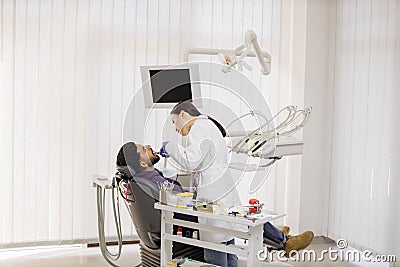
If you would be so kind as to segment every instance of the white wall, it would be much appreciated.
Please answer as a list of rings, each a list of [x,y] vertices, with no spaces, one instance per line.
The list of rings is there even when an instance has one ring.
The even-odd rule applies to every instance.
[[[293,10],[292,1],[286,0],[225,1],[219,0],[122,1],[70,0],[15,1],[1,0],[0,123],[1,127],[0,150],[0,240],[1,246],[71,242],[85,242],[96,237],[95,193],[90,183],[92,174],[113,175],[115,155],[122,142],[122,130],[123,116],[132,97],[141,84],[138,67],[147,64],[180,64],[184,48],[198,47],[233,48],[241,44],[246,29],[253,29],[258,35],[261,46],[272,54],[272,71],[269,77],[260,77],[256,60],[250,61],[255,70],[247,74],[261,89],[274,111],[291,102],[291,89],[297,87],[290,82],[291,76],[296,71],[290,68],[292,52],[291,33]],[[268,182],[257,196],[266,201],[269,208],[275,208],[279,211],[285,210],[285,195],[284,191],[286,172],[290,173],[291,165],[284,161],[273,168]],[[151,117],[155,129],[154,134],[147,141],[157,147],[161,141],[157,134],[158,124],[168,114],[165,110]],[[124,213],[124,232],[129,234],[132,229],[128,215]],[[302,95],[301,89],[295,94]]]
[[[325,210],[323,208],[324,191],[323,190],[327,176],[325,170],[330,167],[328,161],[324,159],[329,152],[331,147],[329,138],[330,134],[330,120],[326,118],[331,99],[328,76],[329,70],[329,60],[331,23],[330,12],[332,1],[308,0],[307,4],[305,64],[304,93],[304,100],[305,106],[312,106],[312,116],[309,121],[303,132],[304,139],[305,143],[301,171],[301,180],[299,217],[299,227],[302,231],[309,229],[313,230],[316,235],[325,234],[322,230]]]
[[[300,0],[302,1],[291,1],[290,6],[290,28],[286,29],[289,31],[289,41],[290,49],[288,71],[288,86],[291,88],[290,93],[283,101],[287,101],[285,105],[290,104],[300,107],[304,107],[304,89],[305,67],[305,57],[306,39],[305,39],[307,7],[307,1]],[[301,156],[292,156],[283,159],[283,162],[278,162],[276,167],[280,168],[280,164],[284,163],[285,177],[285,200],[284,200],[286,216],[284,221],[286,225],[290,226],[292,234],[300,232],[299,218],[300,214],[300,190],[302,181],[301,178]]]
[[[301,107],[312,107],[312,112],[309,120],[303,132],[304,146],[303,156],[288,157],[282,160],[286,162],[285,169],[286,173],[285,210],[286,214],[285,223],[291,227],[291,231],[295,233],[311,230],[317,235],[324,234],[322,230],[326,211],[323,207],[323,202],[325,193],[323,190],[325,186],[329,186],[327,182],[329,178],[326,172],[329,167],[329,162],[323,160],[330,152],[329,127],[331,122],[326,118],[331,100],[328,77],[329,72],[330,30],[331,25],[330,13],[332,1],[322,1],[305,0],[291,2],[290,37],[290,60],[289,69],[290,96],[284,100]]]

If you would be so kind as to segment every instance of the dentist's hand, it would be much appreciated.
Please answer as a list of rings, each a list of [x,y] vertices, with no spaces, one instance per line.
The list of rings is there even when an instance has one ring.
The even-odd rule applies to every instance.
[[[159,155],[166,158],[170,157],[171,156],[167,153],[165,147],[166,149],[166,145],[170,142],[168,141],[164,141],[162,144],[162,146],[159,152]]]

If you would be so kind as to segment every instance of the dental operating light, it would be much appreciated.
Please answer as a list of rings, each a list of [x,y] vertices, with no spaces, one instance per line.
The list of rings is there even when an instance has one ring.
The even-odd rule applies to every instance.
[[[202,48],[192,48],[185,50],[183,58],[184,62],[189,62],[189,55],[193,54],[202,55],[214,55],[218,56],[219,60],[224,66],[221,70],[226,73],[237,67],[241,71],[244,67],[251,72],[252,68],[246,61],[245,63],[245,58],[252,57],[256,57],[261,65],[261,72],[263,75],[267,75],[270,73],[271,65],[271,57],[269,53],[265,51],[262,51],[260,46],[258,42],[256,33],[252,30],[248,30],[245,34],[244,39],[244,43],[235,49],[234,50],[226,49]]]
[[[230,53],[219,53],[218,57],[221,63],[225,65],[222,70],[224,73],[228,72],[237,65],[239,70],[242,71],[243,67],[251,71],[252,67],[244,61],[246,57],[248,57],[250,53],[252,46],[255,54],[261,66],[261,73],[267,76],[270,72],[270,55],[266,52],[261,51],[260,45],[257,40],[257,36],[254,31],[248,30],[245,34],[244,41],[245,43],[234,50]]]

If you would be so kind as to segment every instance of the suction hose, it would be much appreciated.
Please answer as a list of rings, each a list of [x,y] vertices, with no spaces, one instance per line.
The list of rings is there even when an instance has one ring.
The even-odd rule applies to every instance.
[[[115,254],[109,251],[106,242],[104,226],[105,208],[105,190],[107,189],[102,189],[101,186],[97,185],[97,202],[98,224],[98,229],[99,241],[101,252],[105,260],[111,265],[115,267],[119,267],[119,265],[115,264],[114,261],[118,260],[121,254],[122,246],[122,238],[120,217],[119,202],[118,197],[115,197],[115,187],[112,188],[112,197],[113,211],[118,240],[118,250]]]

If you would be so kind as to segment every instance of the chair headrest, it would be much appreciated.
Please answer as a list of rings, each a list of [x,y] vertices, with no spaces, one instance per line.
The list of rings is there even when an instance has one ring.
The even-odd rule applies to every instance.
[[[134,169],[129,166],[117,166],[116,168],[118,172],[122,175],[121,178],[121,179],[128,180],[132,179],[133,177],[136,173]]]

